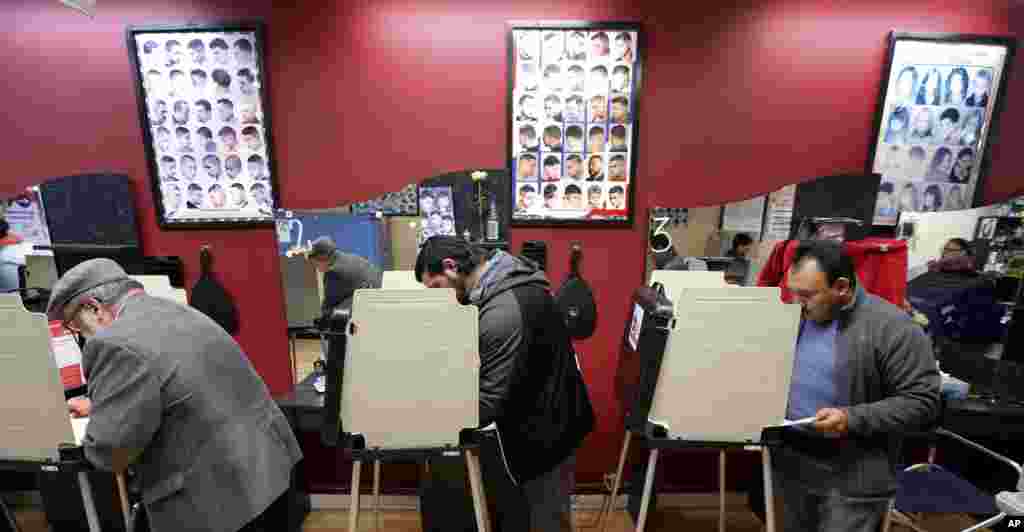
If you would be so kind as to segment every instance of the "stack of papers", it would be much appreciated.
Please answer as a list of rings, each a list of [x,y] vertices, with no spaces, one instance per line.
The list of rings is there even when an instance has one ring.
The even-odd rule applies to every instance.
[[[72,428],[74,432],[75,440],[76,445],[80,446],[84,438],[89,420],[89,417],[83,418],[70,418]]]

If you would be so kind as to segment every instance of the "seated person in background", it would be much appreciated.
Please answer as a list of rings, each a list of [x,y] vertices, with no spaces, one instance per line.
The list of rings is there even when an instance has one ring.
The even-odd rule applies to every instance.
[[[673,246],[669,246],[669,238],[663,234],[658,234],[651,237],[651,245],[652,249],[665,250],[654,254],[655,270],[661,270],[684,271],[707,271],[708,267],[705,261],[692,257],[687,257],[679,256]]]
[[[31,244],[26,244],[19,236],[9,232],[9,223],[0,217],[0,293],[21,289],[19,268],[25,265],[25,256],[31,248]]]
[[[338,250],[333,238],[322,236],[313,241],[307,258],[323,276],[324,297],[321,309],[321,318],[329,318],[334,308],[350,300],[355,290],[365,288],[380,288],[382,284],[382,272],[363,257]]]
[[[926,265],[908,269],[908,281],[916,278],[926,272],[977,272],[977,265],[970,245],[964,238],[952,238],[944,244],[939,258],[928,261]]]
[[[572,532],[570,494],[566,479],[573,475],[574,453],[594,426],[594,415],[571,342],[545,276],[535,265],[499,250],[487,251],[456,237],[436,236],[428,239],[419,252],[415,268],[415,278],[429,288],[453,288],[460,303],[479,307],[479,319],[481,462],[483,480],[496,531]]]
[[[773,455],[773,478],[783,503],[781,531],[877,532],[896,490],[895,455],[904,433],[923,429],[935,421],[940,409],[940,378],[930,342],[920,328],[900,309],[859,288],[852,260],[837,242],[809,241],[798,246],[788,277],[788,287],[802,308],[786,419],[816,418],[812,425],[786,428],[782,434],[783,443]],[[750,497],[756,514],[763,516],[763,495]]]
[[[753,241],[751,237],[744,233],[738,233],[733,237],[732,247],[726,254],[726,256],[733,258],[733,261],[726,270],[725,277],[727,283],[742,286],[746,284],[750,268],[750,262],[748,258],[748,254],[753,247]]]
[[[941,271],[952,272],[956,271],[965,272],[973,272],[977,270],[977,267],[970,244],[964,239],[960,238],[951,238],[943,247],[940,258],[929,262],[928,267],[929,271]]]

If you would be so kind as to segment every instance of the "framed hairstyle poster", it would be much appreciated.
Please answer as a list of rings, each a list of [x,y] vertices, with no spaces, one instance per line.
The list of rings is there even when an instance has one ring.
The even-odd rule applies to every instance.
[[[641,84],[643,43],[639,23],[572,23],[556,24],[512,23],[508,33],[508,159],[512,177],[513,225],[632,225],[635,207],[633,187],[636,175],[638,119],[637,112]]]
[[[967,209],[974,205],[988,166],[988,142],[995,127],[1006,93],[1006,81],[1015,50],[1015,40],[1011,38],[949,34],[914,34],[893,32],[890,37],[889,67],[884,73],[869,160],[870,170],[883,176],[876,207],[874,225],[896,225],[899,211],[937,211]]]
[[[137,85],[140,118],[159,224],[163,229],[253,226],[271,225],[278,201],[263,55],[263,32],[261,23],[224,24],[169,27],[129,27],[127,34],[128,47]]]

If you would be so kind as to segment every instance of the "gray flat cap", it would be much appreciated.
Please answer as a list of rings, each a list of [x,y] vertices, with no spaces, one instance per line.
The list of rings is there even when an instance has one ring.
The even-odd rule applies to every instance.
[[[57,281],[52,290],[46,313],[49,320],[63,320],[63,307],[83,293],[97,287],[116,282],[131,279],[120,265],[112,260],[104,258],[97,258],[80,263],[68,271]]]
[[[311,245],[311,250],[308,254],[308,258],[316,258],[329,257],[333,255],[338,248],[332,238],[327,236],[321,236],[313,241]]]

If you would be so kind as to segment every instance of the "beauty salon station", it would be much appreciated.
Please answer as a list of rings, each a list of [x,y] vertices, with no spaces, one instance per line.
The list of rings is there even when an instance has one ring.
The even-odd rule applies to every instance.
[[[917,2],[831,4],[784,0],[702,6],[651,2],[352,2],[30,0],[0,4],[0,66],[5,74],[0,226],[0,531],[493,530],[1007,530],[1024,525],[1024,153],[1024,69],[1016,44],[1024,29],[1024,3]],[[225,397],[267,393],[266,410],[288,422],[272,439],[295,455],[278,481],[262,473],[246,482],[279,486],[237,523],[215,517],[217,490],[194,498],[192,518],[171,500],[190,496],[192,477],[276,463],[248,435],[230,440],[224,461],[196,462],[172,483],[156,482],[166,437],[200,444],[211,435],[173,427],[203,387],[204,378]],[[114,381],[108,336],[123,335],[137,293],[159,311],[138,330],[138,345],[156,345],[146,366],[207,364],[182,399],[168,400],[175,380]],[[509,436],[514,406],[549,401],[549,389],[524,383],[553,377],[537,359],[541,338],[579,386],[572,412],[557,404]],[[98,461],[109,426],[149,426],[123,469]],[[551,461],[550,427],[582,420],[579,442]],[[834,478],[855,479],[821,493],[792,456],[810,456]],[[122,394],[160,396],[161,405],[111,416]],[[527,268],[539,295],[492,280]],[[98,295],[103,283],[130,281],[133,290],[116,305]],[[495,332],[494,315],[515,308],[516,333]],[[558,528],[537,523],[564,493]],[[811,499],[818,505],[801,527],[793,509]],[[851,513],[856,501],[876,507],[873,515]],[[458,249],[480,261],[460,264]],[[253,421],[265,433],[277,425]]]

